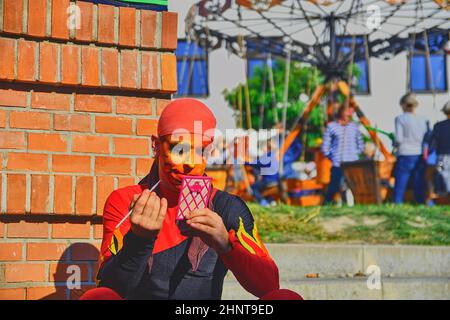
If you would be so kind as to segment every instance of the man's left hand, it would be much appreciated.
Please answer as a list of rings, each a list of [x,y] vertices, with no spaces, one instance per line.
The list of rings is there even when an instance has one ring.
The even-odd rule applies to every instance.
[[[228,233],[221,217],[216,213],[206,208],[204,209],[200,209],[194,210],[187,214],[186,215],[186,224],[191,227],[195,235],[199,236],[207,245],[211,247],[219,254],[223,254],[232,249],[228,239]]]

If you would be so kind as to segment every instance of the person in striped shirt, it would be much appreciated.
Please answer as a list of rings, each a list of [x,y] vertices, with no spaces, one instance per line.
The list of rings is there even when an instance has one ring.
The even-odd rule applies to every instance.
[[[349,162],[358,160],[360,155],[364,150],[364,143],[362,135],[357,125],[352,120],[352,116],[354,109],[345,105],[341,105],[338,110],[337,116],[337,120],[333,121],[328,124],[324,134],[321,150],[324,155],[331,160],[332,164],[330,183],[327,190],[324,201],[324,204],[328,204],[332,202],[334,195],[339,192],[344,182],[344,177],[341,165],[344,162]]]

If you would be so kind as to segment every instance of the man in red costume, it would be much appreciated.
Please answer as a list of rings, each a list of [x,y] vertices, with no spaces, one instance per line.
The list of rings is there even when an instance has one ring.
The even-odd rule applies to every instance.
[[[204,175],[206,166],[205,149],[213,142],[216,119],[206,105],[194,99],[178,99],[170,103],[161,114],[157,130],[158,136],[151,136],[155,159],[150,172],[139,184],[114,191],[106,201],[103,218],[104,229],[98,276],[99,287],[88,292],[80,299],[221,299],[223,283],[227,271],[231,270],[241,285],[249,292],[262,299],[302,299],[299,295],[291,291],[280,289],[278,269],[259,237],[253,217],[246,204],[238,197],[213,188],[209,209],[201,209],[190,212],[186,217],[187,230],[181,231],[176,221],[178,197],[183,175]],[[177,161],[176,149],[186,153],[183,161]],[[118,224],[131,209],[131,216],[116,229]],[[160,181],[154,192],[148,190]],[[180,129],[188,134],[177,135]]]

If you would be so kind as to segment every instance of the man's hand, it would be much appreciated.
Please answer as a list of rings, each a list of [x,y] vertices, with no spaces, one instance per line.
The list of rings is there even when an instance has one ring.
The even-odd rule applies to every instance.
[[[155,238],[161,228],[167,212],[167,200],[164,198],[160,199],[154,191],[150,193],[148,189],[146,189],[139,195],[135,195],[132,205],[133,209],[130,219],[132,232],[139,237],[148,239]]]
[[[208,209],[198,209],[191,212],[186,215],[186,222],[192,229],[195,235],[199,236],[207,245],[211,247],[219,254],[223,254],[232,249],[228,239],[228,234],[222,219],[218,214]]]

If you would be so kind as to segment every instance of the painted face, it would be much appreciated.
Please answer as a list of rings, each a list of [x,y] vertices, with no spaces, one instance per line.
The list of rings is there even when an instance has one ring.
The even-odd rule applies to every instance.
[[[191,134],[180,136],[168,135],[161,137],[155,141],[158,146],[157,149],[157,155],[159,163],[159,178],[179,190],[184,175],[203,175],[206,167],[206,155],[209,149],[212,145],[210,140],[202,141],[202,136]]]

